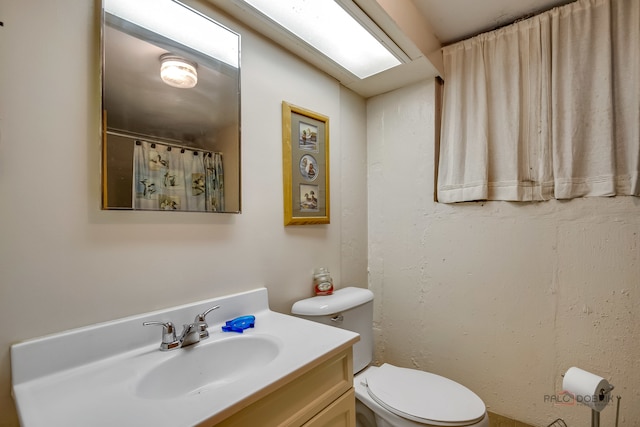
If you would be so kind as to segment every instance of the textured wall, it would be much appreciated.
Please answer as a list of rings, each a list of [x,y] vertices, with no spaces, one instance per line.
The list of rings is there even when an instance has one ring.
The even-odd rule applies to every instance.
[[[242,215],[186,213],[100,211],[100,94],[97,2],[70,0],[1,2],[0,53],[0,189],[5,204],[0,213],[0,427],[17,426],[10,390],[10,345],[15,342],[76,327],[267,285],[272,308],[287,313],[295,300],[312,295],[311,273],[314,267],[326,265],[339,285],[342,273],[352,281],[366,281],[366,216],[366,210],[350,209],[348,221],[359,228],[342,225],[341,205],[344,191],[350,206],[366,206],[366,163],[352,159],[366,157],[364,100],[343,90],[336,81],[232,21],[219,17],[226,25],[242,34]],[[285,100],[331,117],[332,216],[330,225],[283,227],[281,102]],[[361,242],[350,246],[346,258],[340,256],[341,240]],[[342,132],[341,116],[349,118],[349,130]],[[342,170],[343,153],[349,161],[349,168]]]
[[[555,406],[544,399],[561,391],[561,374],[574,365],[608,378],[616,387],[614,394],[622,395],[620,425],[635,426],[640,420],[640,313],[640,200],[636,198],[595,198],[527,204],[500,202],[445,205],[434,203],[434,82],[426,82],[367,100],[369,191],[369,251],[370,285],[376,296],[375,308],[377,360],[435,372],[459,381],[481,396],[491,411],[535,425],[545,426],[560,416],[571,425],[588,425],[591,415],[587,407]],[[615,403],[602,412],[602,425],[614,425]]]

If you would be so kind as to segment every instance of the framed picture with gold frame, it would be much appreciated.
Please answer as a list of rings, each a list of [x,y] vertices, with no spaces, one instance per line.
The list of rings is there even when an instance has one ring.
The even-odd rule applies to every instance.
[[[329,137],[329,117],[282,101],[283,156],[284,225],[329,224],[330,220]]]

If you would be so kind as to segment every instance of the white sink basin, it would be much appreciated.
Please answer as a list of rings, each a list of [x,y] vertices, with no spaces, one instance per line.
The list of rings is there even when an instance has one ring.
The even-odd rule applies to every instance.
[[[291,379],[315,361],[333,350],[352,345],[359,337],[355,333],[271,311],[268,305],[268,294],[264,287],[251,291],[215,298],[64,332],[13,345],[11,349],[12,383],[21,427],[99,427],[128,426],[181,427],[200,425],[214,425],[244,407],[256,397]],[[171,321],[178,325],[193,321],[195,315],[217,305],[221,307],[208,317],[210,338],[192,346],[160,352],[161,330],[146,327],[141,324],[148,321]],[[221,331],[225,321],[244,315],[255,315],[255,326],[241,333]]]
[[[210,391],[253,374],[263,368],[277,357],[280,351],[278,343],[274,337],[260,336],[238,335],[211,342],[204,341],[196,345],[175,351],[173,357],[159,364],[141,378],[136,387],[136,394],[141,397],[155,399],[165,399],[203,393]]]

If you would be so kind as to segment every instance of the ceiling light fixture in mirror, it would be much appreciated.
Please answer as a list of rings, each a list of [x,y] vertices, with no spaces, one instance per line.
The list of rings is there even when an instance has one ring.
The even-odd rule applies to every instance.
[[[160,74],[163,81],[167,84],[174,87],[187,89],[195,87],[197,83],[197,64],[182,58],[178,56],[169,53],[161,55],[160,59],[161,65],[160,70]]]

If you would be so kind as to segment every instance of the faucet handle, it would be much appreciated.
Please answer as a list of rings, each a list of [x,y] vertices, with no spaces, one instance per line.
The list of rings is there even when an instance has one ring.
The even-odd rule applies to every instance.
[[[208,325],[205,320],[205,317],[211,312],[221,307],[217,305],[208,309],[202,313],[197,315],[194,322],[197,326],[200,337],[200,339],[205,339],[209,337],[209,333],[207,329]]]
[[[170,350],[179,346],[180,344],[177,339],[174,325],[170,322],[149,321],[147,322],[143,322],[143,326],[149,326],[156,325],[163,326],[162,341],[160,347],[162,351]]]

